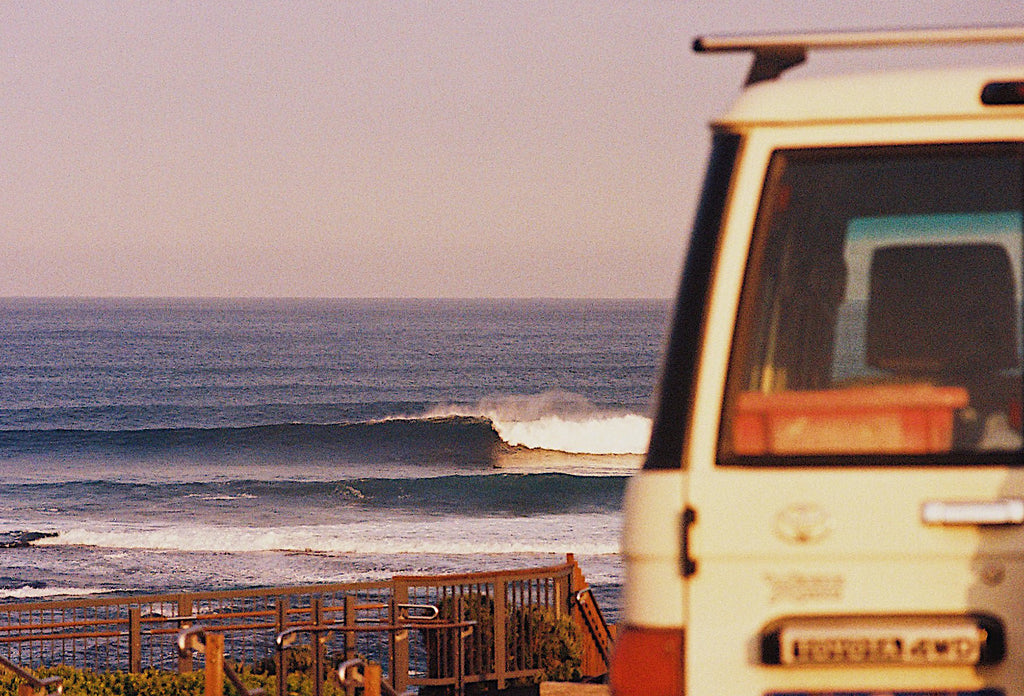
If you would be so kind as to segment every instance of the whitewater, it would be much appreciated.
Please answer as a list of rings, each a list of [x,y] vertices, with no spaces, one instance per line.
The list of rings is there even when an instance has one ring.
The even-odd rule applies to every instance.
[[[0,598],[10,600],[131,591],[155,592],[368,580],[404,573],[464,572],[548,564],[573,551],[605,597],[615,598],[621,578],[618,550],[622,497],[628,475],[640,465],[650,432],[649,406],[669,307],[664,301],[168,300],[7,300],[0,300],[0,540],[4,540]]]

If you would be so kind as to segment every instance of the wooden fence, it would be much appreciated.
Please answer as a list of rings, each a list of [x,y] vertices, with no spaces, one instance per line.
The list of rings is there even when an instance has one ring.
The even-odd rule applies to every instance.
[[[569,617],[583,643],[583,676],[596,677],[607,672],[612,632],[604,621],[576,561],[570,553],[563,564],[542,568],[440,576],[396,576],[388,581],[160,595],[112,597],[0,605],[0,656],[23,667],[64,665],[101,671],[155,668],[187,672],[199,667],[202,657],[179,656],[175,640],[182,629],[193,625],[224,636],[224,652],[238,664],[276,672],[281,679],[288,670],[309,666],[298,659],[304,652],[332,664],[360,655],[382,662],[393,690],[401,693],[409,687],[430,687],[460,694],[466,683],[489,681],[502,688],[513,678],[541,676],[545,667],[538,642],[541,623]],[[434,607],[438,623],[474,623],[468,636],[430,627]],[[278,650],[277,638],[285,634],[299,639],[286,649]]]

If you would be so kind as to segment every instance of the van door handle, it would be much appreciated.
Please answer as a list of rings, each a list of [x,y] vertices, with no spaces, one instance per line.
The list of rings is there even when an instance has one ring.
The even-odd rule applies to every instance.
[[[921,521],[928,525],[1017,525],[1024,524],[1024,500],[1007,498],[993,501],[926,501],[921,508]]]
[[[697,570],[697,562],[692,558],[690,548],[690,529],[696,521],[696,511],[691,507],[687,506],[683,511],[681,518],[681,556],[680,561],[682,574],[684,578],[688,578],[695,574]]]

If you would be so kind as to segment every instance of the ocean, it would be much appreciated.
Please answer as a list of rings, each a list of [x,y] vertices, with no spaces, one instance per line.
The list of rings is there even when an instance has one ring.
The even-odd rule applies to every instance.
[[[669,315],[670,301],[493,300],[0,299],[0,601],[127,592],[163,592],[374,580],[407,573],[456,573],[553,564],[574,552],[611,621],[617,617],[622,570],[618,556],[622,497],[627,477],[639,466],[650,430],[649,410]]]

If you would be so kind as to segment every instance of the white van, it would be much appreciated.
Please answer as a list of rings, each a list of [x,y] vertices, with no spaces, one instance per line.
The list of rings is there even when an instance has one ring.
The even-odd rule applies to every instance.
[[[750,50],[756,56],[748,85],[732,110],[715,123],[711,159],[688,252],[662,378],[649,453],[626,495],[624,621],[616,645],[611,680],[614,695],[1001,695],[1024,694],[1024,454],[1022,450],[1021,290],[1024,199],[1024,67],[775,80],[809,50],[940,42],[1024,41],[1024,28],[697,40],[698,51]]]

